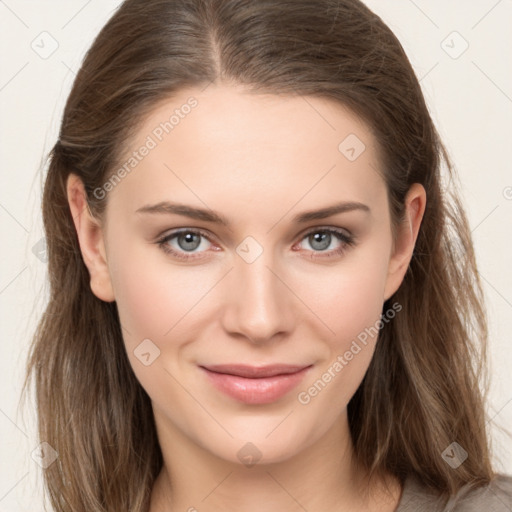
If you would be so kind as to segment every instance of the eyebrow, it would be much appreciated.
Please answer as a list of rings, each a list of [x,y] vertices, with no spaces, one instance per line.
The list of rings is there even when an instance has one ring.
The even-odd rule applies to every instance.
[[[166,201],[151,205],[146,205],[136,210],[136,213],[155,214],[172,214],[184,216],[194,219],[213,223],[228,227],[230,224],[227,219],[212,210],[194,207],[183,204]],[[298,223],[305,223],[313,220],[317,220],[327,218],[337,214],[357,210],[370,213],[370,207],[362,203],[354,202],[343,202],[319,209],[303,212],[293,217],[293,222]]]

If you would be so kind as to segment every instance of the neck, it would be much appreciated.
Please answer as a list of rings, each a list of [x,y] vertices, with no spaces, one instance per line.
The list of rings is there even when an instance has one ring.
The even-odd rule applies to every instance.
[[[401,490],[398,480],[388,476],[370,484],[365,472],[359,468],[354,458],[346,413],[316,442],[286,460],[270,464],[246,466],[222,459],[203,449],[178,430],[168,425],[163,418],[155,414],[164,461],[163,467],[155,483],[152,494],[150,512],[200,511],[204,512],[217,511],[272,512],[303,509],[309,512],[344,512],[371,511],[390,512],[394,511],[400,498]]]

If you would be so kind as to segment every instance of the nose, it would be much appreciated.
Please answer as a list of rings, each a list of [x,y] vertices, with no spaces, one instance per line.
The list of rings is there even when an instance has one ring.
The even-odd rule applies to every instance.
[[[275,267],[271,257],[270,251],[264,251],[258,258],[250,263],[236,256],[234,267],[226,280],[224,292],[226,297],[223,318],[223,325],[226,331],[233,335],[242,336],[256,344],[270,342],[291,332],[294,320],[293,309],[293,294],[285,283],[285,279]]]

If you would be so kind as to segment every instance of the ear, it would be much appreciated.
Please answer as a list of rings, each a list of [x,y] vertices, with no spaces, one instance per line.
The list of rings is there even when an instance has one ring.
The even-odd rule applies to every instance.
[[[397,228],[396,238],[388,266],[388,273],[385,286],[384,301],[390,298],[399,288],[403,280],[409,265],[411,259],[426,205],[426,193],[424,187],[418,183],[414,183],[410,188],[405,199],[405,219]]]
[[[111,302],[115,300],[109,272],[108,270],[104,240],[104,235],[100,223],[90,212],[83,183],[79,177],[74,174],[69,174],[67,181],[67,197],[74,224],[77,232],[80,248],[84,262],[88,269],[90,276],[90,284],[92,292],[100,299],[106,302]]]

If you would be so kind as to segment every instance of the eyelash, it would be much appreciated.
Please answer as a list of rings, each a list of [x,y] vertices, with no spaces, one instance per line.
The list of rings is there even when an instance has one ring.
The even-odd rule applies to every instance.
[[[327,252],[321,251],[312,251],[311,259],[319,259],[330,258],[342,255],[350,247],[355,246],[355,237],[352,235],[348,235],[344,232],[338,229],[325,227],[327,228],[315,228],[304,234],[300,241],[301,242],[310,235],[318,233],[328,233],[334,235],[342,244],[339,248]],[[213,243],[207,233],[198,229],[182,229],[168,234],[157,240],[156,243],[165,253],[170,254],[178,259],[185,261],[190,261],[195,259],[202,258],[202,256],[191,253],[185,256],[186,253],[179,252],[171,248],[167,243],[180,235],[190,233],[200,235],[205,238],[211,243]]]

